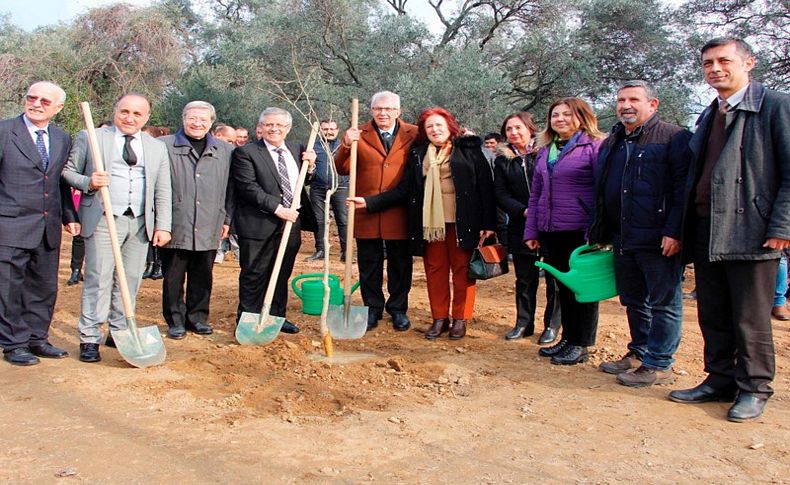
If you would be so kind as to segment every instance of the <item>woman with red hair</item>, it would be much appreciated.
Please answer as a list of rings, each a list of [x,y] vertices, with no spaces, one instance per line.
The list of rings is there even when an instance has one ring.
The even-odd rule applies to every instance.
[[[461,136],[462,130],[453,115],[442,107],[433,107],[422,112],[418,119],[418,135],[410,150],[403,179],[397,188],[374,196],[348,198],[358,207],[366,207],[371,213],[399,204],[408,204],[410,249],[413,255],[423,257],[433,323],[424,336],[428,339],[435,339],[445,332],[454,340],[463,338],[473,314],[475,295],[475,281],[468,278],[468,268],[473,249],[495,233],[496,217],[492,173],[481,148],[482,142],[478,136]]]

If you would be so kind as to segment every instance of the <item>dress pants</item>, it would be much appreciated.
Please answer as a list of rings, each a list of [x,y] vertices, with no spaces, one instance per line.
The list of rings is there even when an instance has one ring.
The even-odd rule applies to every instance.
[[[363,301],[372,314],[381,316],[384,308],[389,314],[406,313],[408,309],[408,295],[411,288],[413,264],[413,259],[409,250],[409,240],[357,239],[358,251],[358,265],[360,273],[360,285]],[[384,246],[386,246],[387,258],[387,272],[389,299],[385,302],[383,288]]]
[[[315,243],[316,251],[324,250],[325,210],[325,203],[327,191],[327,187],[310,187],[310,197],[311,203],[317,222],[317,230],[315,233]],[[330,199],[330,203],[338,230],[340,240],[341,250],[345,254],[346,244],[347,210],[346,201],[348,194],[348,187],[338,187],[335,193],[333,193]]]
[[[101,326],[107,320],[111,330],[122,330],[127,328],[123,305],[115,271],[115,262],[113,257],[109,232],[104,216],[98,224],[93,234],[85,239],[85,262],[84,283],[81,301],[81,316],[78,324],[81,343],[99,343],[102,337]],[[136,297],[144,269],[149,244],[145,227],[145,218],[131,215],[123,215],[114,217],[133,309],[136,303]]]
[[[433,319],[442,319],[450,317],[451,294],[450,283],[450,274],[452,271],[452,318],[457,319],[470,320],[473,316],[473,312],[475,300],[475,280],[468,278],[469,264],[473,251],[458,248],[455,223],[446,224],[446,234],[444,240],[425,243],[423,261],[425,270],[428,295]]]
[[[57,295],[59,248],[49,248],[43,238],[37,248],[29,249],[0,246],[0,345],[6,353],[15,349],[46,342]]]
[[[570,289],[558,280],[560,305],[562,316],[562,339],[567,340],[569,344],[584,347],[594,345],[596,338],[598,319],[598,303],[579,303]],[[581,231],[557,231],[555,232],[541,232],[539,237],[541,246],[545,252],[544,262],[563,272],[568,271],[570,254],[578,247],[585,244],[585,233]]]
[[[513,254],[513,264],[516,280],[515,285],[516,289],[515,293],[517,316],[516,326],[530,327],[534,328],[538,290],[540,277],[540,270],[534,263],[539,260],[539,256],[528,254]],[[559,298],[558,282],[546,271],[545,275],[546,287],[546,306],[543,316],[544,328],[559,328],[561,324],[561,312]]]
[[[72,271],[82,269],[85,253],[85,246],[84,239],[78,235],[73,237],[72,242],[72,247],[70,267]]]
[[[240,252],[239,299],[237,322],[243,312],[260,313],[271,276],[285,223],[283,221],[276,232],[264,239],[252,239],[239,236],[238,240]],[[277,279],[272,303],[269,315],[285,317],[287,304],[288,290],[288,284],[301,243],[301,225],[298,219],[291,230],[279,275],[274,275]]]
[[[710,262],[708,251],[710,240],[710,219],[702,218],[698,221],[694,257],[694,264],[696,281],[698,318],[704,342],[705,371],[709,373],[706,382],[717,389],[736,387],[743,392],[759,394],[766,398],[774,394],[771,386],[775,373],[775,358],[771,322],[771,308],[773,300],[778,260],[750,261],[724,261]]]
[[[164,275],[162,303],[163,307],[163,315],[169,327],[177,326],[194,325],[200,323],[208,323],[209,307],[213,281],[213,265],[217,250],[202,251],[162,248],[159,252],[162,262]],[[183,289],[186,280],[186,293]]]

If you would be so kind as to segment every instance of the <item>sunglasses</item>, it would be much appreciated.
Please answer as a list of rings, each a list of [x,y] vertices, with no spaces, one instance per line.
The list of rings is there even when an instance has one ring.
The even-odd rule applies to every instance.
[[[37,96],[30,95],[26,95],[26,101],[31,104],[35,104],[36,100],[40,101],[41,106],[46,108],[52,105],[53,101],[49,99]]]

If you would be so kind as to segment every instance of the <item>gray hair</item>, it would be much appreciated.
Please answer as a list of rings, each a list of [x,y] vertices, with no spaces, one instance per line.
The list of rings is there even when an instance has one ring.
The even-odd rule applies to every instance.
[[[196,109],[208,110],[210,113],[210,118],[213,123],[216,119],[216,113],[215,109],[213,105],[209,103],[204,101],[197,100],[189,102],[185,105],[182,111],[182,120],[186,118],[186,115],[189,110]]]
[[[49,81],[37,81],[28,87],[28,93],[32,87],[38,85],[44,86],[51,89],[55,90],[58,94],[58,100],[55,101],[60,104],[64,104],[67,96],[65,91],[58,85],[53,82]]]
[[[654,87],[646,81],[642,80],[629,80],[624,82],[618,87],[617,92],[618,93],[624,89],[629,88],[633,88],[638,87],[643,88],[647,96],[648,100],[658,99],[658,94]]]
[[[291,126],[293,121],[292,116],[288,111],[280,108],[272,107],[268,107],[262,111],[259,117],[258,124],[262,124],[264,119],[266,116],[277,115],[284,116],[287,120],[288,126]]]
[[[381,99],[390,99],[394,101],[396,109],[400,109],[400,96],[390,91],[381,91],[376,93],[371,97],[371,101],[370,108],[372,109],[377,101]]]

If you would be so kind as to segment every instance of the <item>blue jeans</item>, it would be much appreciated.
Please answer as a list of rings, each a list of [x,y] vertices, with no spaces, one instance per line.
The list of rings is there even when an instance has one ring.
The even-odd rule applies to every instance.
[[[779,262],[778,270],[776,278],[776,287],[775,289],[773,307],[786,305],[786,299],[785,295],[788,290],[788,262],[787,257],[783,254]]]
[[[682,291],[681,280],[682,266],[679,254],[669,258],[661,255],[660,251],[621,251],[616,240],[614,255],[616,284],[621,303],[626,309],[631,338],[628,348],[636,354],[647,368],[662,370],[670,368],[681,338],[682,316]]]

